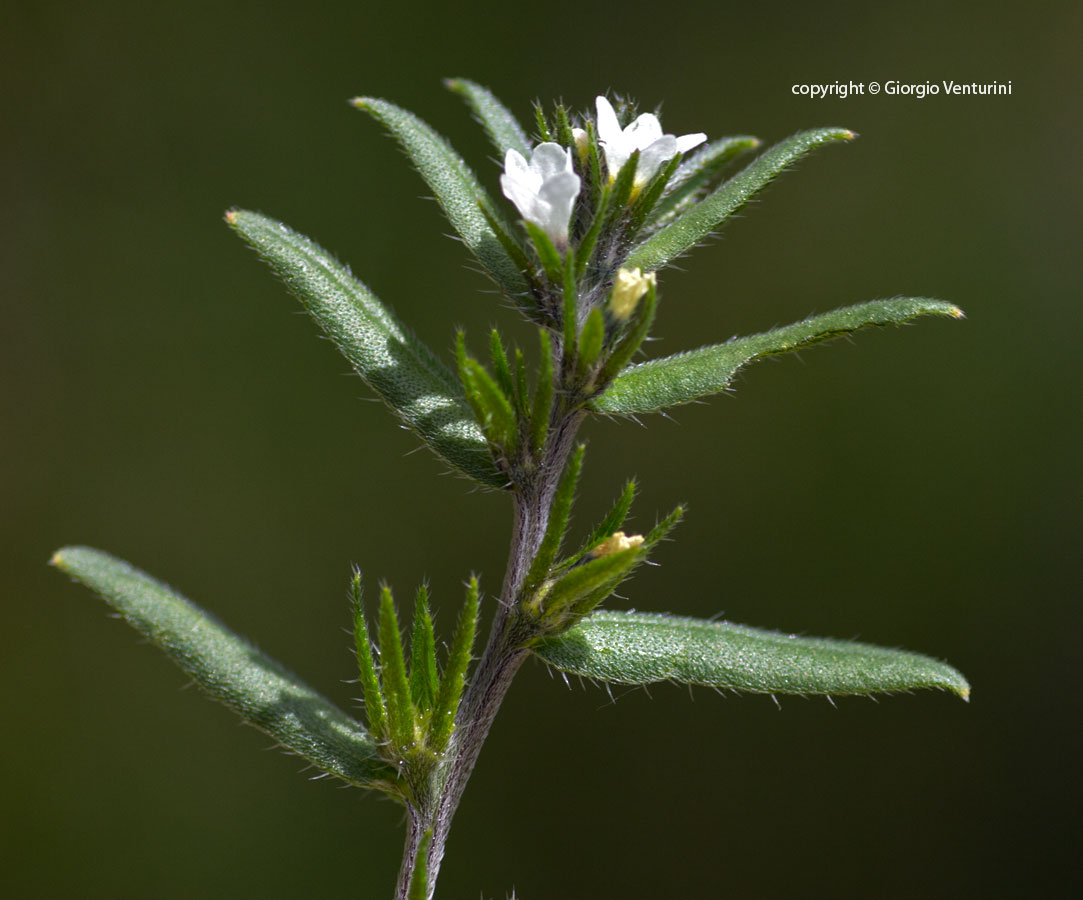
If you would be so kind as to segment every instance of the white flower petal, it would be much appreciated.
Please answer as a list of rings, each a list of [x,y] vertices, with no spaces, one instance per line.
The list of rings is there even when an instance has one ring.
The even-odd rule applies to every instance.
[[[678,152],[684,153],[705,142],[707,139],[706,133],[697,133],[681,136],[676,139]]]
[[[664,135],[641,151],[636,173],[635,184],[640,186],[649,181],[663,164],[677,155],[677,139],[672,135]]]
[[[605,97],[599,95],[596,99],[598,138],[602,146],[610,179],[614,179],[619,171],[627,161],[633,148],[628,147],[618,121],[613,107]]]
[[[619,143],[623,135],[615,112],[609,101],[603,96],[596,96],[598,138],[603,142],[610,143]]]
[[[547,231],[554,240],[567,241],[569,223],[576,198],[580,190],[580,177],[571,172],[563,172],[546,181],[539,193],[539,199],[549,206]]]
[[[543,208],[537,192],[528,184],[509,175],[502,175],[500,181],[503,193],[517,208],[523,219],[537,223],[539,218],[543,219],[547,210]]]
[[[659,119],[652,113],[641,114],[625,129],[621,130],[613,107],[605,97],[599,95],[596,99],[598,135],[605,155],[610,181],[614,179],[635,150],[640,150],[640,158],[636,169],[635,184],[640,187],[653,176],[664,162],[699,145],[707,139],[703,132],[677,137],[664,133]]]
[[[553,142],[547,142],[538,145],[533,152],[531,163],[531,168],[539,174],[543,182],[555,176],[572,170],[571,156],[570,151]]]
[[[634,149],[644,150],[664,136],[660,122],[656,116],[650,113],[643,113],[635,121],[624,130],[625,141]]]
[[[500,176],[500,183],[504,195],[515,204],[523,219],[539,227],[557,244],[563,247],[567,242],[570,217],[581,186],[580,179],[574,172],[570,151],[555,143],[545,142],[534,149],[529,163],[517,151],[509,150],[505,157],[505,173]]]

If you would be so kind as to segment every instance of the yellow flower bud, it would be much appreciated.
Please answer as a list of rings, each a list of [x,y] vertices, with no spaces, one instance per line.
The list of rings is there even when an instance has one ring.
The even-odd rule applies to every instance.
[[[642,274],[641,269],[637,267],[631,270],[622,268],[618,271],[609,302],[609,310],[617,320],[622,321],[627,319],[631,315],[639,301],[656,282],[656,276],[653,272],[646,275]]]
[[[642,535],[626,536],[623,531],[617,531],[591,552],[591,556],[597,558],[606,556],[643,545],[644,539]]]

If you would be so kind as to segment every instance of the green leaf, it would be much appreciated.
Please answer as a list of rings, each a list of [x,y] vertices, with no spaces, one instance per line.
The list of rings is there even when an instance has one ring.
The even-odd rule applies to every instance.
[[[394,607],[392,592],[388,586],[382,588],[378,623],[382,684],[387,708],[391,741],[400,751],[414,745],[419,737],[416,730],[417,719],[406,671],[401,634]]]
[[[517,413],[522,419],[526,417],[528,404],[530,400],[525,358],[521,350],[516,346],[514,356],[515,364],[514,375],[515,395],[517,403]]]
[[[355,570],[351,583],[351,601],[354,623],[355,646],[366,716],[372,733],[380,740],[386,740],[388,736],[387,717],[386,708],[372,654],[372,650],[364,614],[362,585],[360,572]]]
[[[65,547],[56,553],[50,563],[97,593],[132,626],[162,650],[207,693],[274,738],[280,744],[324,770],[358,786],[390,789],[396,777],[393,769],[380,760],[376,744],[363,726],[269,657],[164,584],[109,554],[86,547]]]
[[[387,127],[403,148],[415,167],[432,190],[445,214],[466,245],[502,287],[513,295],[528,289],[522,273],[508,254],[482,212],[483,207],[496,221],[500,219],[499,209],[488,196],[471,170],[445,139],[418,117],[384,100],[375,98],[357,98],[352,102],[355,107],[372,115]]]
[[[634,180],[640,156],[640,150],[636,149],[630,155],[618,173],[610,173],[611,196],[609,201],[610,215],[609,223],[615,222],[627,212],[633,194]]]
[[[620,372],[606,391],[591,401],[591,407],[600,413],[630,415],[655,411],[726,390],[741,367],[754,360],[796,350],[868,327],[901,324],[923,315],[935,315],[959,318],[964,314],[958,307],[946,302],[922,298],[897,298],[890,300],[873,301],[843,308],[767,332],[629,367]]]
[[[498,384],[507,397],[513,401],[516,407],[520,405],[506,352],[498,331],[494,327],[490,335],[490,349],[493,371]]]
[[[605,333],[604,317],[600,308],[594,307],[588,315],[580,334],[576,370],[576,376],[580,379],[584,378],[597,361],[602,350]]]
[[[598,238],[604,225],[609,219],[608,212],[611,192],[607,184],[599,189],[598,201],[594,205],[593,218],[589,227],[575,250],[576,257],[575,270],[574,274],[577,279],[581,279],[586,271],[592,259]],[[592,144],[591,148],[594,153],[592,159],[594,166],[598,165],[596,155],[596,146]]]
[[[487,88],[465,79],[448,79],[444,84],[451,90],[461,95],[469,105],[485,129],[491,142],[500,155],[501,164],[507,149],[514,149],[528,160],[531,156],[531,143],[517,120]]]
[[[851,641],[803,637],[731,624],[654,614],[599,611],[558,636],[547,638],[533,649],[546,662],[566,672],[608,682],[638,684],[669,681],[749,692],[844,695],[935,688],[949,690],[966,701],[971,690],[965,678],[951,666],[923,655]]]
[[[465,685],[466,675],[471,658],[479,610],[479,587],[477,579],[472,577],[468,586],[465,602],[458,621],[437,695],[436,702],[428,727],[428,745],[435,753],[443,752],[454,728],[455,718]]]
[[[585,452],[585,444],[579,444],[572,453],[559,482],[553,500],[546,530],[522,588],[522,597],[527,599],[548,576],[565,534]]]
[[[422,716],[430,712],[434,704],[439,682],[435,652],[435,643],[433,625],[428,602],[427,590],[423,584],[418,591],[414,614],[411,650],[410,692],[415,707]]]
[[[648,271],[656,270],[692,247],[737,211],[784,170],[818,147],[834,141],[849,140],[856,136],[851,131],[835,128],[821,128],[799,133],[775,145],[701,201],[697,203],[634,250],[624,265],[628,267],[638,266]]]
[[[665,539],[668,535],[683,519],[685,512],[685,506],[677,506],[668,516],[654,526],[645,537],[645,548],[649,550]]]
[[[511,401],[502,391],[499,385],[477,360],[467,357],[464,363],[465,369],[464,384],[470,385],[472,399],[481,412],[480,423],[483,431],[494,445],[510,455],[514,452],[518,436],[518,427]]]
[[[546,619],[556,624],[564,620],[569,612],[576,616],[585,614],[607,598],[616,588],[647,557],[646,547],[640,546],[618,551],[596,558],[590,558],[571,568],[556,581],[545,595],[542,604]]]
[[[531,417],[531,448],[536,454],[541,452],[548,434],[549,421],[554,391],[554,372],[551,343],[548,332],[545,328],[539,328],[540,361]]]
[[[554,113],[556,122],[557,138],[557,142],[566,148],[575,149],[575,140],[571,122],[568,115],[567,110],[562,103],[558,103]]]
[[[678,169],[681,159],[679,153],[653,176],[649,183],[642,189],[636,198],[629,214],[628,233],[630,237],[637,234],[650,215],[654,211],[668,184]]]
[[[601,542],[612,535],[623,526],[635,497],[637,486],[635,479],[631,479],[626,482],[624,490],[614,505],[577,552],[561,565],[566,566],[577,562]]]
[[[534,247],[539,260],[551,284],[555,286],[563,284],[564,278],[563,274],[564,266],[559,253],[548,235],[540,228],[532,222],[524,220],[524,225]]]
[[[483,436],[456,380],[434,354],[411,334],[371,292],[325,250],[281,223],[253,212],[234,210],[227,214],[227,222],[268,263],[362,377],[438,455],[465,474],[487,486],[504,487],[507,481],[496,469]]]
[[[536,127],[537,125],[540,142],[549,142],[554,140],[543,108],[540,104],[535,104],[534,108]]]
[[[603,193],[603,179],[601,175],[601,165],[597,138],[594,121],[589,117],[585,120],[584,125],[587,136],[587,151],[586,174],[590,193],[588,198],[597,220],[603,210],[599,209]],[[586,265],[586,259],[582,264]]]
[[[656,284],[650,283],[647,293],[634,312],[633,324],[614,349],[599,375],[598,382],[603,386],[620,373],[645,341],[653,324],[657,308],[657,291]]]
[[[757,148],[760,144],[759,139],[749,136],[725,137],[709,143],[689,158],[682,160],[652,218],[655,222],[662,217],[683,209],[692,201],[697,193],[706,189],[726,164],[743,152]]]

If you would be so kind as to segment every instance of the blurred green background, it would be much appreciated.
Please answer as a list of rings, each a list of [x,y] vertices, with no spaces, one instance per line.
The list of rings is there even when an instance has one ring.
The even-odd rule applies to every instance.
[[[876,297],[926,294],[959,303],[970,318],[878,332],[748,370],[734,393],[644,424],[593,423],[577,523],[586,529],[632,473],[642,480],[636,525],[689,501],[687,523],[611,606],[668,611],[908,647],[951,660],[975,687],[970,706],[936,693],[871,701],[735,697],[669,687],[607,695],[526,666],[497,722],[453,831],[439,896],[536,898],[1037,896],[1060,893],[1079,858],[1078,586],[1081,74],[1081,5],[762,4],[382,5],[332,2],[5,3],[0,14],[3,98],[0,382],[4,612],[1,687],[5,726],[0,892],[9,897],[388,897],[403,838],[396,806],[322,781],[192,689],[166,659],[45,563],[56,546],[79,541],[108,549],[176,586],[345,706],[354,707],[345,587],[351,562],[408,595],[426,577],[446,634],[471,570],[493,591],[501,578],[510,515],[506,497],[469,491],[394,422],[220,218],[234,204],[279,217],[334,251],[447,359],[456,324],[480,340],[492,323],[521,340],[527,333],[489,292],[396,147],[344,101],[360,93],[387,97],[423,116],[456,144],[495,191],[498,169],[480,131],[439,79],[462,74],[486,84],[526,119],[533,99],[561,98],[580,109],[608,88],[663,107],[668,131],[756,134],[771,142],[804,127],[833,124],[858,130],[860,141],[819,151],[664,278],[655,354],[669,353]],[[885,80],[1013,81],[1011,97],[810,99],[791,95],[792,83]]]

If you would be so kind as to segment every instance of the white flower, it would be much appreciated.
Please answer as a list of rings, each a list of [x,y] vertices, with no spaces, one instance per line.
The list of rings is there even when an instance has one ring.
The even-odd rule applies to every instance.
[[[523,219],[540,227],[560,249],[567,245],[570,219],[574,203],[580,191],[580,178],[574,172],[570,151],[553,142],[545,142],[534,148],[530,163],[516,150],[508,149],[505,159],[505,173],[499,178],[504,195],[516,205]]]
[[[604,96],[598,96],[596,100],[598,136],[604,151],[610,180],[613,180],[635,150],[639,150],[640,154],[634,181],[634,187],[642,187],[657,171],[661,165],[680,153],[684,153],[704,142],[707,138],[703,132],[679,137],[669,134],[663,134],[661,125],[657,117],[650,113],[642,114],[626,128],[622,130],[613,107]]]

